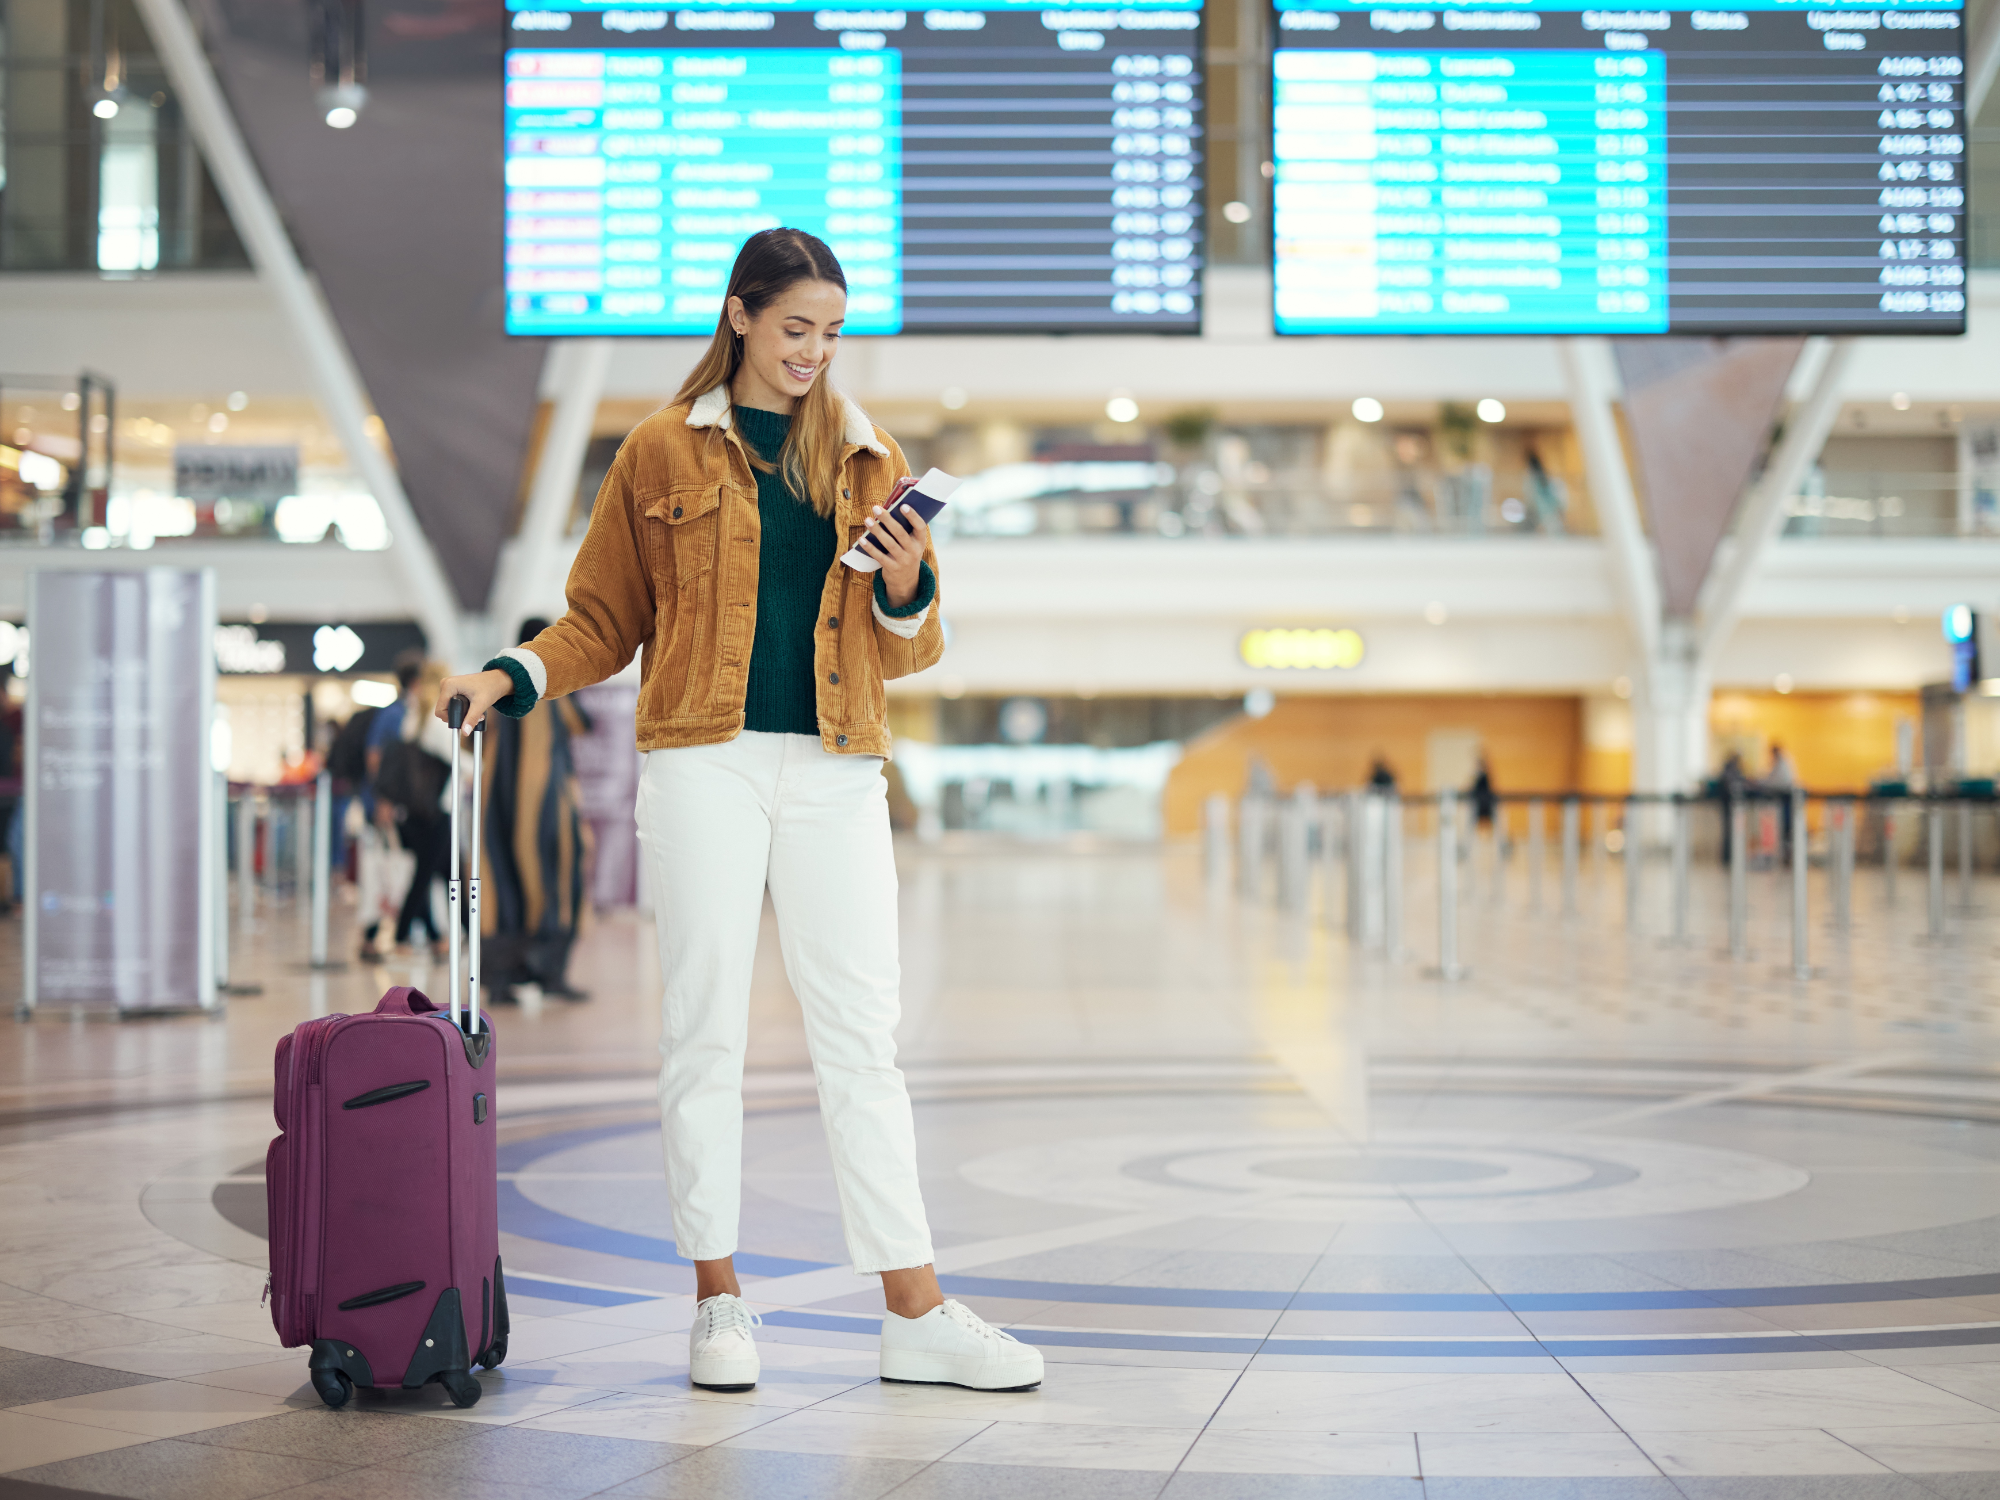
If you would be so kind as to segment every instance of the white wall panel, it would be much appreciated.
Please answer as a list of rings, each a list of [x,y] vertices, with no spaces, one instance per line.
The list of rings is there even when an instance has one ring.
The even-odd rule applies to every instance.
[[[152,567],[217,569],[217,612],[222,619],[243,619],[259,604],[277,621],[407,620],[417,614],[389,551],[353,552],[336,544],[292,545],[274,542],[163,543],[146,550],[9,547],[0,550],[0,618],[21,619],[25,613],[27,574],[34,569],[137,570]]]

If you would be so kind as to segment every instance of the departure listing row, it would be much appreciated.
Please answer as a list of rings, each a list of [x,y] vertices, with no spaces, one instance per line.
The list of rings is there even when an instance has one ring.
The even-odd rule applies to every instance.
[[[1965,325],[1964,44],[1958,0],[1857,0],[1828,9],[1771,0],[1740,10],[1596,10],[1565,3],[1500,6],[1441,4],[1388,10],[1330,0],[1277,0],[1273,49],[1275,320],[1279,333],[1743,333],[1797,331],[1962,333]]]
[[[759,228],[792,224],[829,241],[850,281],[848,332],[1198,332],[1202,236],[1200,6],[1192,0],[1142,0],[1115,11],[1006,5],[1003,0],[945,11],[821,10],[780,3],[749,10],[725,4],[655,10],[568,0],[528,7],[511,0],[506,68],[507,331],[524,335],[700,335],[714,328],[737,246]]]

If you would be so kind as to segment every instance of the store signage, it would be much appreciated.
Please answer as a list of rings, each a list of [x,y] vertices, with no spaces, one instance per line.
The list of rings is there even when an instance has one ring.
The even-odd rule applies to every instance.
[[[209,747],[214,705],[214,573],[156,568],[108,573],[41,571],[29,576],[29,623],[36,650],[26,712],[26,846],[25,1005],[105,1007],[122,1012],[207,1007],[214,1003],[215,802]]]
[[[298,446],[205,445],[177,445],[175,452],[175,495],[198,503],[224,499],[273,503],[299,492],[299,453]]]
[[[1366,645],[1360,633],[1352,628],[1263,628],[1246,631],[1239,643],[1239,655],[1244,664],[1255,669],[1298,670],[1352,670],[1363,661]]]
[[[421,628],[413,621],[382,621],[355,623],[231,623],[218,626],[214,634],[218,670],[230,675],[297,673],[375,674],[393,671],[397,658],[409,650],[425,650],[426,640]]]

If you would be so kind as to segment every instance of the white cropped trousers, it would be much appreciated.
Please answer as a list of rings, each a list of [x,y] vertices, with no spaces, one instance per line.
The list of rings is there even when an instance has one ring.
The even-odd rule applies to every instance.
[[[829,754],[810,736],[745,732],[727,743],[648,752],[636,801],[638,826],[648,865],[664,982],[660,1096],[667,1179],[679,1254],[691,1260],[720,1259],[737,1250],[741,1192],[743,1075],[753,961],[766,886],[775,908],[785,969],[802,1009],[851,1259],[862,1274],[926,1265],[934,1258],[918,1183],[911,1106],[895,1057],[894,1029],[900,1015],[897,882],[880,759]]]

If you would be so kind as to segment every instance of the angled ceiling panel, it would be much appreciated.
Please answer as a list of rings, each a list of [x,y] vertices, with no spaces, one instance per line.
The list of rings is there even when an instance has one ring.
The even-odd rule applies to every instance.
[[[1787,380],[1803,344],[1803,338],[1668,338],[1614,340],[1614,348],[1625,390],[1623,408],[1649,524],[1658,553],[1664,610],[1672,618],[1690,617],[1704,579],[1779,416]]]
[[[498,0],[386,0],[368,6],[369,101],[350,130],[326,127],[309,75],[305,0],[191,0],[207,49],[251,150],[307,268],[316,276],[389,437],[405,488],[464,608],[483,608],[512,510],[533,418],[544,344],[503,335],[501,65],[504,11]]]

